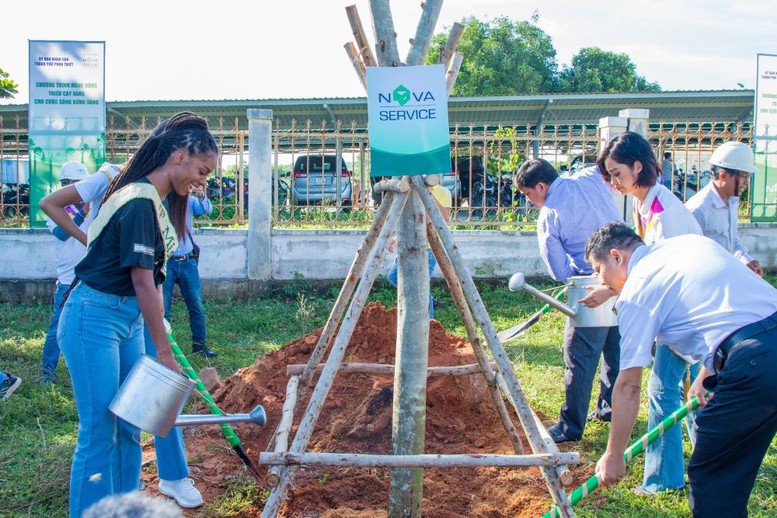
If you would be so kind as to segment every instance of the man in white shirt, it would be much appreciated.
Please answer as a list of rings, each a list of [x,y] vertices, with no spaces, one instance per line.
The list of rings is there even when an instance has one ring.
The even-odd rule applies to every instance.
[[[688,467],[691,490],[691,509],[695,517],[743,517],[747,515],[747,502],[759,468],[777,430],[777,376],[773,376],[773,367],[777,362],[777,290],[708,238],[691,234],[674,237],[647,247],[633,230],[622,224],[607,224],[591,236],[586,247],[586,256],[605,285],[620,295],[615,307],[621,334],[621,369],[613,392],[612,425],[606,451],[596,466],[596,474],[604,485],[612,485],[625,475],[624,453],[639,410],[642,372],[651,362],[651,350],[654,340],[668,344],[679,353],[701,361],[703,365],[688,394],[697,397],[703,407],[697,415],[697,439]],[[714,397],[705,397],[706,390],[714,390]]]
[[[703,234],[718,243],[731,253],[758,275],[762,276],[763,272],[757,260],[748,255],[748,250],[742,243],[737,233],[739,201],[739,197],[749,184],[750,175],[756,172],[752,151],[745,143],[733,142],[726,142],[715,149],[710,159],[711,170],[713,178],[711,182],[686,202],[686,206],[701,226]]]

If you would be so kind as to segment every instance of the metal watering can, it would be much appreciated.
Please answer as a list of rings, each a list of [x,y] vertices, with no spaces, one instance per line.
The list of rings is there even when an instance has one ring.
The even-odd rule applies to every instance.
[[[563,313],[571,318],[573,327],[609,327],[617,325],[617,319],[613,310],[616,297],[611,298],[601,305],[595,308],[588,308],[578,302],[587,296],[589,292],[585,287],[600,285],[600,278],[592,276],[572,276],[567,283],[567,290],[568,304],[561,302],[526,283],[524,273],[517,272],[510,278],[508,286],[511,291],[525,290],[530,294]]]
[[[232,422],[254,422],[262,427],[266,422],[266,413],[262,406],[258,405],[248,414],[196,415],[179,415],[194,389],[196,382],[177,372],[173,371],[157,362],[147,355],[142,355],[133,367],[108,408],[113,414],[144,431],[165,438],[173,426],[189,426],[207,424],[216,424]]]

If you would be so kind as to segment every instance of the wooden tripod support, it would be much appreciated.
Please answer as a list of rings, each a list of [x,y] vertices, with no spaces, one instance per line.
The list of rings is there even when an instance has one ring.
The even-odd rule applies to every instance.
[[[484,466],[538,466],[543,474],[554,503],[563,517],[574,517],[569,500],[562,487],[562,481],[571,482],[567,465],[579,462],[578,453],[560,453],[527,402],[509,360],[444,218],[420,176],[386,182],[381,186],[386,193],[371,227],[359,248],[319,339],[305,367],[294,366],[288,385],[280,423],[266,452],[260,454],[259,463],[270,464],[266,483],[273,487],[262,514],[264,518],[277,517],[297,466],[304,465],[391,467],[392,471],[389,517],[420,516],[423,473],[424,467]],[[382,264],[385,250],[396,227],[400,255],[399,272],[397,348],[396,362],[389,374],[394,374],[393,455],[311,453],[306,450],[324,403],[339,371],[383,373],[387,365],[343,364],[346,348]],[[426,379],[436,368],[436,374],[457,375],[482,374],[516,455],[424,455],[424,438]],[[431,247],[460,313],[478,363],[468,367],[427,368],[429,332],[428,298],[429,280],[426,252],[427,241]],[[370,0],[379,66],[400,66],[388,0]],[[419,25],[406,61],[408,65],[421,65],[424,61],[443,0],[425,0]],[[358,44],[346,45],[346,51],[364,85],[365,66],[374,66],[376,60],[367,44],[355,5],[345,8]],[[447,87],[449,93],[461,64],[461,55],[454,50],[463,27],[455,23],[442,56],[447,67]],[[288,442],[298,400],[302,401],[317,372],[319,376],[290,446]],[[505,400],[515,409],[533,453],[525,454],[519,435],[509,415]],[[479,326],[495,362],[491,364],[478,333]],[[326,362],[320,363],[328,349]]]

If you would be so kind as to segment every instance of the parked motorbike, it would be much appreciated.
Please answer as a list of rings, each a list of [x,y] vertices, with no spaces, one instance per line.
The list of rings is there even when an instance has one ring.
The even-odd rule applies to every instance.
[[[222,200],[228,200],[236,196],[236,183],[234,179],[229,177],[223,177],[219,178],[209,178],[206,187],[207,196],[212,200],[217,200],[220,196]]]
[[[477,218],[486,215],[495,215],[498,207],[512,207],[516,198],[513,188],[511,177],[508,172],[504,172],[500,177],[487,173],[472,185],[471,195],[469,198],[469,203],[472,208],[472,216]]]
[[[468,204],[472,209],[471,213],[472,217],[479,218],[495,214],[498,208],[505,207],[513,207],[516,202],[520,202],[522,194],[513,190],[512,174],[508,171],[502,171],[499,176],[487,172],[484,166],[482,157],[473,156],[460,159],[457,163],[457,168],[461,182],[461,200],[468,198]]]
[[[673,178],[672,191],[681,201],[686,201],[704,187],[711,181],[711,171],[705,170],[699,173],[694,167],[690,174],[686,175],[682,168],[678,168]]]
[[[29,184],[3,184],[2,189],[2,213],[4,218],[11,219],[19,215],[25,216],[29,214]]]

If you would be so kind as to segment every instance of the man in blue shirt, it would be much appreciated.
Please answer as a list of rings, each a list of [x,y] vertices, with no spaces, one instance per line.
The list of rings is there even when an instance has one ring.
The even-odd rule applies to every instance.
[[[565,282],[572,276],[591,275],[594,269],[585,260],[585,246],[587,239],[598,229],[608,222],[622,222],[615,205],[611,191],[596,167],[588,168],[569,178],[561,178],[551,164],[541,159],[532,159],[523,164],[516,175],[516,183],[519,190],[540,210],[537,225],[540,254],[552,279]],[[556,443],[581,440],[587,418],[610,421],[612,391],[619,368],[619,334],[617,326],[605,327],[576,327],[568,318],[565,328],[564,348],[565,372],[565,402],[561,409],[558,423],[547,430]],[[596,409],[588,416],[593,381],[600,355],[603,356],[599,393]],[[598,302],[602,303],[612,295],[608,290],[600,290]]]

